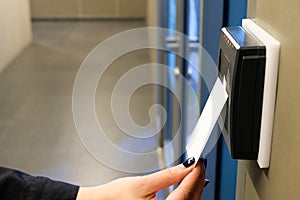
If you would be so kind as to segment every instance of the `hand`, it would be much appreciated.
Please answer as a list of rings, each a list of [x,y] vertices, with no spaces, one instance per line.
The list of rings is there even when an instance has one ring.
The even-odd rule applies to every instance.
[[[201,196],[205,182],[205,169],[202,163],[200,162],[194,167],[192,166],[186,167],[182,164],[176,166],[171,168],[166,169],[150,175],[133,177],[121,178],[113,181],[107,184],[95,187],[81,187],[78,193],[77,200],[87,200],[85,199],[94,200],[100,200],[104,199],[108,200],[129,200],[127,199],[133,200],[137,199],[154,200],[156,199],[156,194],[158,191],[180,182],[181,182],[179,186],[166,198],[169,200],[191,200],[195,199],[199,200]]]

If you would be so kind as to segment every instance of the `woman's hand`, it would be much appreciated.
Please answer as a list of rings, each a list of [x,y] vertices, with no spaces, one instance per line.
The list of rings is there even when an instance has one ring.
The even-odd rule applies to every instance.
[[[113,181],[107,184],[95,187],[81,187],[78,193],[77,200],[89,199],[90,200],[100,200],[104,199],[119,200],[132,200],[139,199],[152,200],[156,199],[156,194],[158,191],[180,182],[181,182],[179,186],[168,196],[167,200],[190,200],[195,199],[199,200],[201,196],[205,182],[205,169],[202,163],[200,162],[194,167],[191,166],[194,164],[195,159],[190,159],[183,163],[171,168],[166,169],[149,175],[144,176],[121,178]]]

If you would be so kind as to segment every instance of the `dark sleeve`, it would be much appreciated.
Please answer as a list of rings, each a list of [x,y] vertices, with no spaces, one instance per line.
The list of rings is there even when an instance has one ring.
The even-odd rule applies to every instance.
[[[0,199],[3,200],[51,200],[75,200],[80,186],[77,186],[58,181],[55,181],[45,177],[34,177],[19,171],[0,167]]]

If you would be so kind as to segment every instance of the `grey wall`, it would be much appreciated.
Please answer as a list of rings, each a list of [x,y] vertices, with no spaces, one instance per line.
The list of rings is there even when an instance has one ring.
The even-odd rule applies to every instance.
[[[270,168],[266,170],[259,169],[256,162],[246,162],[244,193],[245,200],[255,200],[260,199],[265,200],[300,199],[300,191],[299,186],[300,172],[299,168],[300,164],[300,131],[299,127],[300,123],[300,64],[299,60],[300,46],[300,41],[299,37],[300,33],[300,0],[248,0],[251,5],[249,12],[255,19],[258,24],[270,33],[281,42],[281,47],[279,68],[278,85],[272,146]],[[256,6],[253,7],[253,2],[256,2]]]
[[[16,58],[23,49],[31,42],[32,38],[31,28],[30,13],[29,4],[28,0],[1,0],[0,3],[0,63],[0,72],[15,58]]]
[[[134,18],[144,18],[146,14],[146,8],[147,0],[30,0],[31,4],[33,18],[87,18],[91,17],[104,18],[127,18],[125,17]]]

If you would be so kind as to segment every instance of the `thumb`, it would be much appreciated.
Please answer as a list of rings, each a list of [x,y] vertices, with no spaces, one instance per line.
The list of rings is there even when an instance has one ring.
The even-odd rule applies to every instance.
[[[143,177],[146,189],[148,193],[156,192],[160,190],[175,184],[179,182],[193,170],[193,167],[190,167],[194,164],[195,160],[194,158],[189,158],[182,164],[163,170]]]

